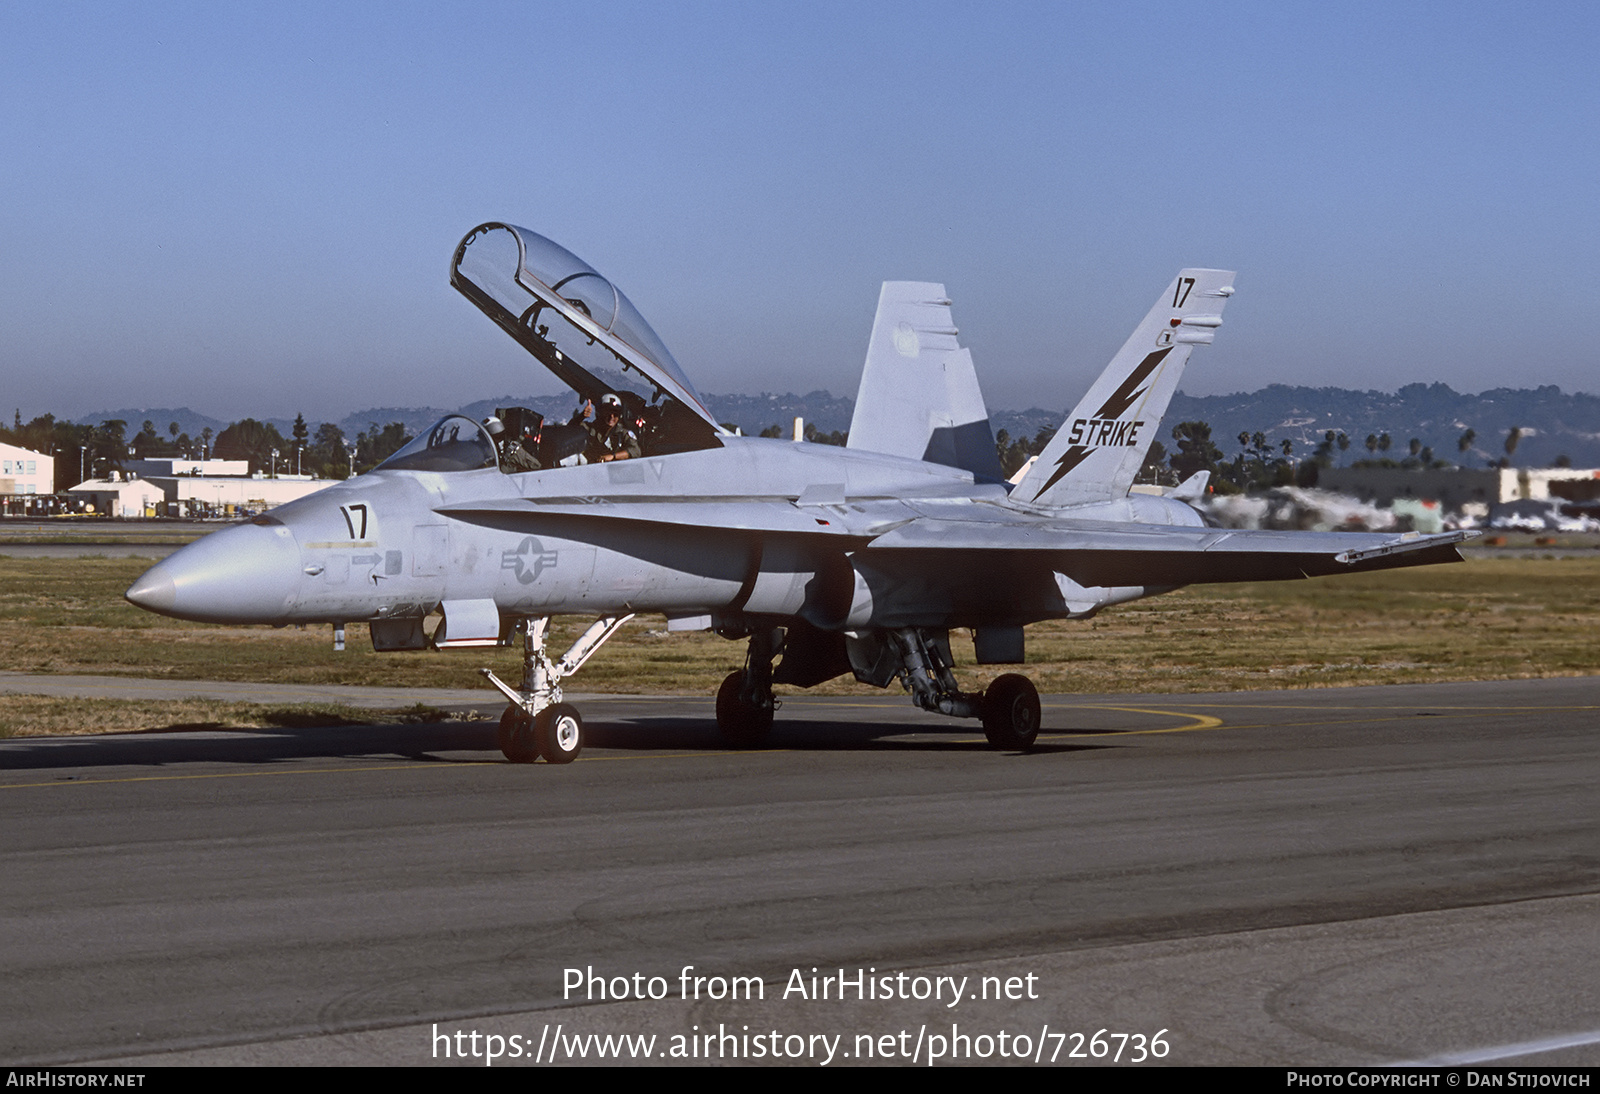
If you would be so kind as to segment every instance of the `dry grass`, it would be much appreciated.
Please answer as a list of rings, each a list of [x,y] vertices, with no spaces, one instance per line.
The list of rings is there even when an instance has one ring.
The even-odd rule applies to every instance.
[[[1457,565],[1295,582],[1194,588],[1111,610],[1093,621],[1048,623],[1029,628],[1029,673],[1045,692],[1158,692],[1393,683],[1600,673],[1600,560],[1492,558]],[[0,559],[0,643],[9,671],[106,674],[243,681],[480,688],[479,666],[516,676],[521,656],[514,649],[374,655],[360,625],[350,626],[346,652],[333,651],[329,628],[220,627],[172,621],[134,609],[120,594],[149,563],[138,559]],[[665,635],[660,616],[633,620],[575,679],[574,690],[712,694],[725,673],[742,661],[743,647],[703,633]],[[973,668],[970,641],[956,634],[955,647],[964,685],[979,685],[1007,667]],[[554,641],[570,640],[588,621],[560,620]],[[860,686],[841,679],[816,690],[846,693]]]

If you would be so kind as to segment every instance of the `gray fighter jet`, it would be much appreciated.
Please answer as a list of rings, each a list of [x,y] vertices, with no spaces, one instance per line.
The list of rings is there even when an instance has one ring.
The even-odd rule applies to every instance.
[[[183,619],[228,623],[368,623],[376,650],[445,649],[523,643],[524,676],[516,688],[483,671],[508,700],[499,743],[511,761],[571,762],[583,747],[583,719],[562,697],[562,685],[636,612],[664,613],[672,630],[707,629],[747,644],[743,667],[727,675],[716,698],[717,724],[735,745],[759,745],[773,726],[774,683],[808,687],[847,673],[880,689],[898,679],[922,709],[979,720],[994,748],[1027,751],[1040,729],[1039,695],[1025,675],[1004,674],[979,694],[958,687],[948,635],[951,628],[971,628],[978,664],[1023,663],[1025,625],[1050,618],[1087,619],[1102,608],[1196,583],[1287,579],[1457,560],[1462,532],[1433,536],[1214,530],[1188,502],[1205,488],[1199,477],[1165,497],[1129,492],[1193,347],[1211,343],[1233,289],[1233,273],[1189,268],[1176,277],[1030,469],[1013,485],[1004,481],[969,352],[960,346],[943,285],[894,281],[883,286],[846,448],[740,436],[721,428],[679,365],[625,296],[584,261],[536,232],[491,222],[471,231],[455,251],[450,283],[573,390],[608,413],[602,425],[542,424],[530,409],[508,408],[490,423],[448,415],[372,471],[195,542],[150,569],[125,594],[136,606]],[[594,615],[596,622],[558,659],[545,649],[549,618],[561,613]],[[614,391],[601,377],[620,368],[639,390]]]

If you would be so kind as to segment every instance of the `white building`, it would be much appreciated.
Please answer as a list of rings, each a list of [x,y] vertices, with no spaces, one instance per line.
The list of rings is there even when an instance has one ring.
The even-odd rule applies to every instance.
[[[1588,501],[1600,497],[1600,470],[1561,468],[1529,469],[1466,469],[1414,470],[1394,468],[1337,468],[1320,470],[1317,488],[1345,494],[1382,507],[1390,507],[1397,498],[1436,500],[1452,511],[1464,511],[1468,505],[1487,507],[1519,500],[1547,500],[1556,498],[1572,501]]]
[[[54,460],[50,455],[7,444],[0,444],[0,494],[10,495],[21,494],[37,494],[48,495],[54,493]]]
[[[252,477],[225,477],[208,475],[204,477],[192,476],[158,477],[149,481],[160,485],[169,504],[165,515],[189,517],[226,515],[242,511],[264,511],[326,488],[339,480],[315,479],[308,476]]]
[[[107,480],[88,480],[68,489],[68,493],[87,502],[94,513],[123,518],[151,517],[163,514],[166,497],[162,487],[148,480],[138,479],[124,479],[120,477]]]
[[[183,476],[219,476],[246,477],[250,475],[249,460],[232,460],[214,459],[200,460],[185,458],[149,458],[145,459],[127,459],[120,462],[124,472],[144,478]]]

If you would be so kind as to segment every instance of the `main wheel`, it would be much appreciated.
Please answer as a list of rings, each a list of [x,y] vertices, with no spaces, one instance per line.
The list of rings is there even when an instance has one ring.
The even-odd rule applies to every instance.
[[[1041,709],[1037,690],[1028,678],[1019,674],[1006,674],[997,678],[985,692],[982,703],[981,718],[986,736],[992,748],[1003,750],[1028,751],[1033,747],[1041,724]]]
[[[533,725],[533,735],[538,753],[548,762],[554,764],[570,763],[577,758],[583,748],[583,722],[577,710],[568,704],[562,703],[546,708],[535,719]]]
[[[537,759],[537,753],[533,736],[533,721],[520,707],[508,706],[502,716],[497,733],[497,742],[504,756],[512,763],[532,763]]]
[[[727,741],[736,748],[760,747],[769,737],[773,722],[774,712],[746,701],[741,695],[745,675],[743,671],[734,671],[725,678],[718,691],[716,702],[716,716],[719,729]]]

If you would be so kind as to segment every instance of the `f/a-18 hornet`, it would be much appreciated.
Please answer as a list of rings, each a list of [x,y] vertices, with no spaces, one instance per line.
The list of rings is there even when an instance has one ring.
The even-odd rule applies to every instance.
[[[1024,675],[1002,674],[980,693],[958,687],[948,633],[970,627],[978,664],[1023,663],[1026,624],[1048,619],[1087,619],[1103,608],[1197,583],[1287,579],[1456,560],[1461,533],[1434,535],[1215,530],[1191,505],[1206,488],[1203,472],[1162,497],[1130,491],[1193,347],[1212,342],[1235,284],[1230,271],[1181,270],[1027,472],[1006,483],[969,352],[960,346],[943,285],[900,281],[883,285],[846,447],[742,436],[721,427],[674,358],[620,290],[572,253],[526,228],[490,222],[472,230],[455,250],[450,283],[600,414],[602,425],[544,424],[531,409],[508,407],[486,423],[450,414],[370,471],[191,544],[150,569],[125,594],[136,605],[181,619],[227,623],[367,622],[378,651],[524,644],[523,679],[514,687],[483,670],[510,703],[500,723],[500,747],[511,761],[569,762],[582,750],[582,717],[562,699],[562,685],[636,612],[664,613],[672,630],[706,629],[747,643],[743,666],[726,677],[715,701],[719,729],[738,746],[758,745],[773,726],[774,683],[807,687],[847,673],[880,689],[899,679],[919,708],[979,720],[994,748],[1028,750],[1040,729],[1038,692]],[[549,618],[563,613],[598,617],[559,659],[545,649]],[[601,381],[619,367],[646,396]]]

